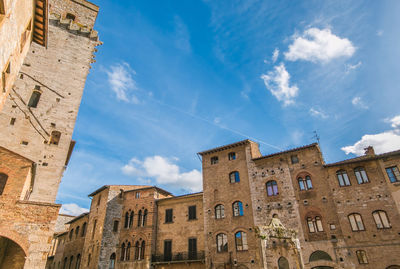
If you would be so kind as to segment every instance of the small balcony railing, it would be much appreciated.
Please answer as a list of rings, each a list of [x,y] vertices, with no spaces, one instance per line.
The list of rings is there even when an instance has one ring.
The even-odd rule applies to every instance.
[[[152,263],[162,263],[175,262],[196,261],[203,261],[205,258],[205,252],[203,251],[201,252],[183,252],[171,253],[171,255],[152,255]]]

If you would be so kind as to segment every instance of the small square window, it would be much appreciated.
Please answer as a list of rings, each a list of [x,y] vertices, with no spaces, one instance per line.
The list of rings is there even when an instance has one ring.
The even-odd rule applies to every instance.
[[[330,224],[330,229],[332,230],[336,230],[336,225],[334,224]]]
[[[234,152],[232,152],[228,154],[228,159],[231,160],[235,160],[236,158],[236,153]]]
[[[296,155],[292,155],[291,158],[291,163],[294,164],[298,163],[299,161],[298,156]]]
[[[218,163],[218,157],[216,156],[212,157],[211,158],[210,161],[211,159],[211,164],[213,165]]]

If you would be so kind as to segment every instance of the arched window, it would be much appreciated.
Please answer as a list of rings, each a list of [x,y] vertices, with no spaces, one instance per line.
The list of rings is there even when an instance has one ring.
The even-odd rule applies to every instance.
[[[75,232],[75,237],[78,238],[79,234],[80,226],[77,226]]]
[[[145,227],[146,225],[148,211],[149,210],[145,209],[143,214],[142,223],[142,227]]]
[[[79,253],[77,257],[76,265],[75,269],[80,269],[81,257],[81,256]]]
[[[69,269],[73,269],[73,266],[72,265],[74,260],[74,256],[71,256],[70,258]]]
[[[58,145],[60,140],[61,134],[61,132],[57,131],[53,131],[52,130],[50,139],[49,144]]]
[[[299,177],[298,180],[298,182],[300,190],[308,190],[313,188],[312,184],[311,177],[307,175],[308,176],[303,177]]]
[[[336,173],[338,179],[339,185],[340,186],[350,186],[351,184],[346,171],[344,170],[338,170]]]
[[[387,229],[391,228],[391,226],[387,216],[386,212],[382,210],[376,210],[378,211],[374,211],[372,214],[376,224],[376,227],[379,229]]]
[[[109,269],[115,269],[115,265],[116,255],[115,253],[112,253],[110,257]]]
[[[127,211],[125,214],[124,228],[128,228],[129,226],[129,214]]]
[[[278,186],[276,181],[275,180],[271,180],[266,183],[267,195],[270,196],[277,196],[279,194],[278,191]]]
[[[140,250],[139,247],[140,249],[139,241],[136,241],[135,246],[135,260],[139,260],[140,255],[138,254],[140,254]]]
[[[357,250],[356,253],[359,264],[368,264],[368,261],[366,253],[364,250]]]
[[[323,251],[318,250],[314,252],[310,255],[309,262],[311,262],[321,260],[332,261],[332,259],[329,254]]]
[[[288,260],[284,257],[283,256],[279,258],[278,261],[278,268],[281,269],[290,269]]]
[[[235,234],[236,251],[241,251],[248,250],[247,240],[247,236],[245,232],[240,231]]]
[[[139,257],[141,261],[142,260],[144,259],[145,251],[145,242],[144,239],[141,243],[140,253]]]
[[[126,248],[126,247],[125,243],[122,243],[121,248],[121,255],[120,260],[123,261],[125,260]]]
[[[40,86],[35,86],[35,88],[32,93],[28,103],[28,107],[36,108],[40,99],[41,95],[41,93]]]
[[[70,233],[69,234],[69,238],[71,241],[74,233],[74,229],[71,229]]]
[[[133,226],[134,213],[132,210],[129,217],[129,226],[128,224],[129,228]]]
[[[348,217],[351,227],[352,231],[364,231],[365,229],[361,215],[357,213],[353,213],[353,214],[348,215]]]
[[[232,206],[233,210],[233,216],[243,216],[243,207],[242,202],[238,201],[237,201],[235,202],[234,202]]]
[[[81,236],[84,237],[86,233],[86,228],[87,224],[85,221],[82,226],[82,229]]]
[[[140,227],[142,223],[142,210],[139,210],[138,217],[138,221],[137,226]]]
[[[307,218],[307,223],[309,230],[310,233],[319,232],[324,232],[322,223],[321,218],[320,216],[315,216],[314,218],[310,217]]]
[[[239,173],[238,171],[233,171],[235,172],[231,172],[229,175],[230,184],[231,183],[235,183],[240,182],[240,178]]]
[[[129,261],[130,259],[130,254],[131,244],[132,243],[128,242],[126,250],[125,259],[125,260]]]
[[[215,215],[216,219],[221,219],[225,217],[224,212],[224,206],[222,204],[218,204],[220,205],[215,206]]]
[[[1,196],[3,192],[7,182],[8,177],[9,176],[3,173],[0,173],[0,194]]]
[[[227,252],[228,250],[228,245],[227,238],[226,234],[221,233],[216,236],[217,250],[217,252]]]
[[[362,184],[370,182],[369,181],[368,177],[364,168],[362,167],[358,167],[354,169],[354,172],[357,179],[358,184]]]
[[[63,265],[63,269],[67,269],[68,258],[66,256],[64,259]]]

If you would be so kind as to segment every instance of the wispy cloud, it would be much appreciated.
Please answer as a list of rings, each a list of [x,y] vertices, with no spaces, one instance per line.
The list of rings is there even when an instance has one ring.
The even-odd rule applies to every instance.
[[[188,53],[191,52],[190,35],[187,27],[179,16],[175,16],[174,18],[175,30],[175,46],[179,49],[183,51]]]
[[[358,63],[353,65],[351,64],[347,64],[346,67],[346,73],[350,73],[349,72],[358,68],[362,65],[362,63],[360,60]]]
[[[377,36],[382,36],[384,33],[384,31],[382,30],[378,30],[376,33]]]
[[[88,209],[80,207],[80,206],[74,203],[71,203],[67,204],[63,204],[61,208],[59,213],[68,215],[77,216],[81,214],[89,211]]]
[[[315,62],[328,62],[335,58],[344,57],[349,57],[353,55],[356,49],[353,45],[351,41],[346,38],[341,38],[333,34],[330,29],[326,28],[326,29],[312,28],[305,30],[301,36],[295,35],[293,43],[289,46],[289,50],[284,53],[286,60],[293,61],[301,60]]]
[[[123,63],[118,63],[110,67],[111,70],[107,71],[108,81],[112,90],[115,92],[117,99],[126,102],[131,102],[136,104],[139,103],[139,99],[130,92],[137,90],[137,86],[136,81],[132,78],[136,73],[130,66],[127,62],[121,62]]]
[[[289,105],[294,103],[294,99],[298,94],[298,87],[295,85],[290,86],[290,75],[287,71],[284,64],[282,63],[279,65],[274,67],[274,71],[269,71],[268,73],[261,76],[267,89],[275,96],[278,100],[283,102],[285,106]]]
[[[311,108],[310,108],[309,112],[311,115],[311,116],[323,119],[327,119],[328,117],[328,115],[326,113],[319,109],[313,107]]]
[[[142,161],[136,158],[132,158],[127,164],[122,167],[122,172],[127,175],[134,176],[140,178],[149,177],[155,179],[157,184],[167,185],[171,185],[192,191],[200,191],[202,188],[202,176],[200,170],[194,169],[188,172],[182,172],[179,166],[175,164],[178,158],[169,158],[161,156],[156,155],[156,156],[147,157]]]
[[[352,101],[353,106],[354,106],[361,109],[367,109],[369,108],[362,99],[361,97],[357,96],[353,98]]]
[[[280,51],[278,50],[280,49],[276,48],[275,49],[272,56],[272,61],[274,64],[277,60],[279,56]]]
[[[353,145],[348,146],[340,148],[347,154],[353,153],[358,156],[365,154],[363,150],[369,146],[374,146],[375,152],[379,154],[398,149],[400,149],[400,115],[396,115],[398,116],[384,120],[391,124],[392,130],[385,131],[381,133],[373,134],[367,134],[362,136],[362,138]]]

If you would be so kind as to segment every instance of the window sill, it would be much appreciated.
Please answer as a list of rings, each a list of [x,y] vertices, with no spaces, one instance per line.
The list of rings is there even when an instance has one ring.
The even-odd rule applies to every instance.
[[[188,219],[188,221],[197,221],[199,219],[196,218],[194,219]]]
[[[398,181],[397,182],[393,182],[391,183],[395,186],[400,186],[400,182]]]
[[[175,222],[171,221],[173,222],[164,222],[164,224],[173,224]]]

